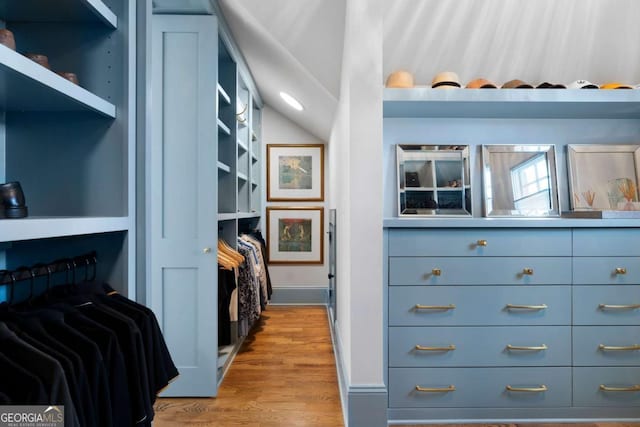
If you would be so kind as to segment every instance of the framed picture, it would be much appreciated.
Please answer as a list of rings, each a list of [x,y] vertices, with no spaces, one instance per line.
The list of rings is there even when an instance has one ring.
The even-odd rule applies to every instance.
[[[640,210],[640,205],[638,195],[638,168],[640,164],[640,145],[625,144],[619,145],[602,144],[600,145],[568,145],[568,157],[570,197],[573,210]]]
[[[299,145],[269,144],[267,148],[267,201],[324,201],[324,146],[320,144]]]
[[[320,207],[267,207],[266,211],[267,225],[267,239],[268,263],[273,264],[324,264],[324,208]]]

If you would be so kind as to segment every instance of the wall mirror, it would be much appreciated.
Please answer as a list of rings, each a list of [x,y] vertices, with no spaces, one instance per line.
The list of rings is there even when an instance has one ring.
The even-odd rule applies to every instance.
[[[398,216],[471,216],[471,192],[469,166],[469,147],[465,145],[428,145],[398,144],[397,150]]]
[[[553,145],[482,145],[482,151],[485,216],[507,216],[538,217],[559,216],[560,212],[558,192],[555,149]]]

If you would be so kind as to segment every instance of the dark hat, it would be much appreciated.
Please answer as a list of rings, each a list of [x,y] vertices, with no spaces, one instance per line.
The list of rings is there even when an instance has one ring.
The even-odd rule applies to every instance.
[[[478,78],[469,82],[466,86],[466,88],[471,89],[485,89],[489,88],[494,89],[498,87],[495,84],[488,80],[484,78]]]
[[[561,84],[555,84],[547,82],[543,82],[536,86],[537,89],[566,89],[566,86]]]

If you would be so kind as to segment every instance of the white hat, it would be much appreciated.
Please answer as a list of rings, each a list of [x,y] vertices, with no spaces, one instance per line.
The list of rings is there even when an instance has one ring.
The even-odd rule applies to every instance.
[[[567,89],[599,89],[599,86],[590,82],[586,80],[577,80],[567,85]]]

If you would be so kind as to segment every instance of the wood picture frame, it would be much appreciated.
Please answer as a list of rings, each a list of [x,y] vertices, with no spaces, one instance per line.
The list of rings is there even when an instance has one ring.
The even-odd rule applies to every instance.
[[[324,207],[280,207],[268,206],[266,210],[266,221],[267,234],[266,239],[268,264],[295,264],[320,265],[324,263]]]
[[[267,201],[293,201],[320,202],[324,201],[324,144],[267,144]]]

